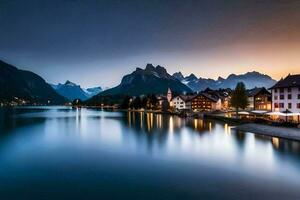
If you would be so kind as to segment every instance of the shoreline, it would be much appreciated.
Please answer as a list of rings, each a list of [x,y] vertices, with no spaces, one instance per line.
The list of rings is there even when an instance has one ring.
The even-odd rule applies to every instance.
[[[234,125],[235,125],[234,129],[255,134],[263,135],[272,137],[276,137],[291,140],[300,141],[300,128],[292,127],[276,126],[272,125],[255,123],[247,120],[231,118],[224,117],[211,114],[205,114],[204,113],[203,118],[217,120],[217,121],[221,121],[224,123],[228,123]],[[175,113],[169,112],[153,111],[145,110],[142,112],[150,112],[160,114],[176,115],[179,116],[179,114]],[[142,111],[136,110],[122,110],[125,111],[140,112]],[[192,118],[196,118],[193,115]]]
[[[236,126],[234,129],[246,132],[250,132],[255,134],[264,135],[268,136],[275,137],[292,140],[300,141],[300,130],[299,128],[283,127],[278,127],[269,125],[265,125],[252,123],[246,123],[248,124],[244,124]]]
[[[201,113],[201,117],[204,118],[219,121],[225,123],[231,124],[231,125],[235,126],[234,129],[255,134],[263,135],[272,137],[276,137],[286,139],[300,141],[300,128],[293,127],[277,126],[265,124],[257,123],[243,119],[230,118],[222,116],[220,116],[210,113]],[[199,113],[196,114],[198,115],[188,116],[181,116],[180,113],[172,112],[164,112],[160,110],[150,110],[122,109],[106,108],[94,106],[82,106],[82,108],[102,109],[104,110],[116,112],[139,112],[159,114],[172,115],[174,115],[185,118],[196,118],[200,117]],[[28,107],[26,106],[20,106],[23,107]],[[69,107],[71,106],[66,106]]]

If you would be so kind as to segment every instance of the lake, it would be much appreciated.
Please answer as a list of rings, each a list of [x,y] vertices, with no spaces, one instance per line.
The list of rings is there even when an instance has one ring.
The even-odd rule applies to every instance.
[[[73,109],[66,107],[26,107],[22,108],[0,108],[0,199],[8,200],[15,199],[162,199],[300,199],[300,142],[263,136],[237,131],[227,124],[211,120],[195,119],[185,119],[174,116],[139,112],[111,112],[94,109]]]

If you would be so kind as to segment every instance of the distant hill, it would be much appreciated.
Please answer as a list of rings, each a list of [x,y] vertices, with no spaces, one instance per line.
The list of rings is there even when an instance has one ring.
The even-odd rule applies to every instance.
[[[59,83],[58,85],[51,84],[51,85],[56,91],[58,93],[66,98],[71,101],[72,101],[75,99],[80,99],[83,101],[84,101],[93,96],[101,92],[102,91],[101,87],[88,88],[88,89],[81,88],[81,86],[74,83],[68,80],[63,84]]]
[[[224,88],[229,88],[234,89],[237,83],[240,82],[244,82],[244,85],[245,83],[247,89],[249,89],[257,87],[264,87],[268,88],[275,84],[277,82],[269,76],[258,72],[252,71],[254,72],[248,72],[244,74],[237,75],[233,74],[229,75],[226,79],[221,77],[220,76],[217,80],[211,79],[201,78],[197,78],[194,74],[184,77],[181,72],[173,73],[173,77],[179,80],[184,84],[186,85],[194,91],[201,91],[206,89],[207,88],[215,89]]]
[[[168,88],[169,88],[176,93],[191,92],[191,89],[169,74],[167,72],[165,68],[160,66],[159,65],[155,67],[151,64],[147,64],[145,69],[138,68],[133,72],[131,74],[125,75],[122,79],[121,83],[117,86],[113,88],[107,90],[100,93],[91,99],[92,100],[98,96],[113,95],[128,95],[133,96],[151,94],[166,94]]]
[[[99,86],[100,87],[95,87],[84,89],[84,90],[86,94],[89,98],[94,96],[98,94],[104,90]]]
[[[62,104],[66,102],[66,99],[60,95],[56,93],[54,89],[48,84],[47,84],[45,80],[36,74],[30,71],[20,70],[15,67],[0,60],[0,101],[10,101],[18,99],[22,99],[28,101],[32,104],[34,103],[43,104]]]

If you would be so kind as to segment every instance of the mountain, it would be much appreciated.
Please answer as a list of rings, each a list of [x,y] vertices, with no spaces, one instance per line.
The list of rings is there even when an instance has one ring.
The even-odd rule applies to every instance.
[[[268,88],[274,85],[277,81],[273,79],[269,76],[264,74],[259,73],[259,72],[254,71],[252,72],[248,72],[244,74],[238,75],[232,74],[228,76],[226,80],[222,82],[223,89],[224,88],[234,88],[238,82],[244,82],[246,86],[247,89],[251,89],[257,87],[264,87]]]
[[[59,83],[58,85],[51,84],[54,90],[55,89],[57,93],[63,96],[69,100],[72,101],[75,99],[80,99],[83,101],[84,101],[93,96],[97,94],[102,91],[101,87],[97,87],[85,89],[81,88],[80,85],[78,85],[68,80],[63,84]]]
[[[220,77],[216,80],[212,79],[200,78],[202,77],[198,78],[193,74],[185,77],[177,75],[181,72],[174,73],[172,77],[176,78],[189,87],[194,91],[201,91],[206,89],[207,88],[215,89],[224,88],[229,88],[234,89],[237,83],[240,82],[244,82],[246,86],[247,89],[249,89],[257,87],[264,87],[268,88],[275,84],[277,82],[269,76],[255,71],[251,72],[248,72],[244,74],[237,75],[233,74],[229,75],[226,79]]]
[[[98,94],[103,91],[101,87],[92,87],[94,88],[90,88],[84,89],[84,90],[86,94],[89,98]]]
[[[66,99],[55,92],[55,90],[48,84],[47,84],[45,80],[36,74],[30,71],[20,70],[17,68],[0,60],[0,101],[7,102],[14,101],[25,101],[29,104],[62,104],[66,102]]]
[[[180,81],[182,81],[184,78],[183,74],[181,72],[177,72],[172,75],[172,76],[179,80]]]
[[[78,85],[68,80],[63,84],[59,83],[58,85],[52,85],[54,84],[50,85],[55,89],[57,93],[63,96],[69,100],[72,101],[75,99],[87,100],[89,98],[83,89]]]
[[[178,93],[187,92],[191,92],[191,89],[169,74],[164,67],[159,66],[159,65],[155,67],[151,64],[147,64],[145,69],[138,68],[133,72],[131,74],[125,75],[122,79],[121,83],[117,86],[113,88],[104,91],[96,96],[111,95],[130,95],[132,96],[150,94],[166,94],[168,88],[170,88],[173,92]]]

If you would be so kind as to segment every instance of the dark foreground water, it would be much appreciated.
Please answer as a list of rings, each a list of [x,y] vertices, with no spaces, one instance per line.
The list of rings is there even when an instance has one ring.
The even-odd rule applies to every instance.
[[[226,124],[198,119],[182,119],[172,116],[138,113],[105,112],[100,110],[84,109],[78,110],[61,107],[41,108],[0,109],[0,200],[19,199],[130,199],[279,199],[300,199],[300,143],[276,138],[258,136],[251,133],[237,132]]]

